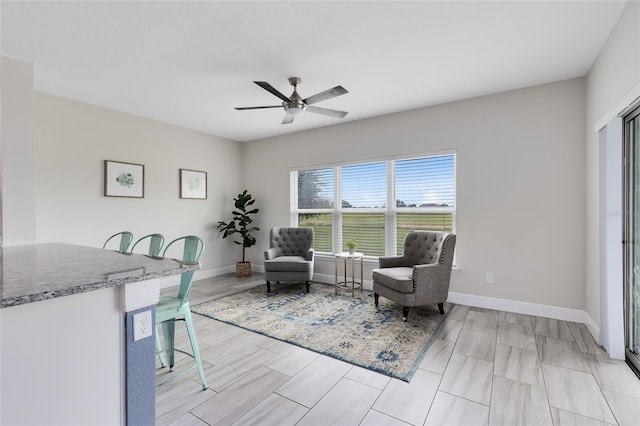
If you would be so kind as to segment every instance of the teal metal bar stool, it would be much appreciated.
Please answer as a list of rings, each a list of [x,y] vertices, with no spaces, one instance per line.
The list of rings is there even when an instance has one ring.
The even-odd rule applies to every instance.
[[[157,385],[162,385],[172,382],[193,369],[197,369],[203,389],[208,387],[204,374],[188,299],[191,289],[194,271],[189,271],[181,274],[181,279],[179,291],[177,297],[161,297],[156,306],[156,326],[161,323],[165,348],[163,352],[158,333],[156,333],[156,348],[162,367],[168,365],[173,372],[175,350],[193,358],[195,362],[193,366],[168,380]],[[184,261],[198,262],[201,257],[205,247],[204,242],[196,236],[184,236],[171,241],[166,247],[163,253],[163,258],[173,243],[184,242],[183,257]],[[175,320],[184,320],[191,345],[192,353],[188,353],[175,348],[174,342],[175,338]]]
[[[143,237],[137,240],[133,245],[130,250],[133,254],[135,248],[142,242],[147,239],[149,240],[148,255],[153,257],[157,257],[159,256],[165,240],[163,235],[155,233],[156,234],[150,234]]]
[[[108,238],[103,245],[102,249],[105,249],[110,241],[115,238],[120,237],[119,249],[117,251],[123,253],[127,252],[131,243],[133,239],[133,234],[128,231],[124,231],[115,234]]]

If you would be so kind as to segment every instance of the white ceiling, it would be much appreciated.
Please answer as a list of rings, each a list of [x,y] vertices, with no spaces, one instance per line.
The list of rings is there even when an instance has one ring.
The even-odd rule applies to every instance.
[[[314,2],[310,1],[100,2],[33,2],[1,1],[1,54],[34,63],[34,89],[41,91],[169,123],[239,141],[247,141],[324,126],[585,75],[625,7],[626,1],[411,1],[334,1]],[[315,105],[350,112],[343,120],[307,113],[292,124],[280,125],[284,112],[279,109],[236,111],[235,106],[280,105],[279,99],[251,82],[255,80],[266,81],[288,96],[293,91],[286,78],[295,76],[303,78],[299,91],[303,98],[337,85],[343,85],[350,93]]]

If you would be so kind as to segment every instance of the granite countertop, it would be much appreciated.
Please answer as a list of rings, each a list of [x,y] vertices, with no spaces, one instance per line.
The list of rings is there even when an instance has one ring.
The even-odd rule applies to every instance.
[[[0,249],[1,274],[0,285],[1,299],[0,308],[3,308],[116,286],[178,274],[199,269],[199,263],[182,261],[168,258],[151,257],[145,255],[124,253],[108,250],[62,243],[41,244],[6,247]]]

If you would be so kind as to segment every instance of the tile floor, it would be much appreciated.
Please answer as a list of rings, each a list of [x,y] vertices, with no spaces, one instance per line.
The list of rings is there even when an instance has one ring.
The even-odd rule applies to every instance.
[[[156,389],[156,424],[161,425],[425,425],[517,425],[521,424],[550,425],[640,425],[640,381],[623,362],[610,359],[582,324],[458,305],[450,315],[410,383],[401,381],[233,326],[195,315],[194,319],[209,388],[203,391],[194,372],[172,383]],[[263,284],[261,274],[256,274],[250,279],[237,279],[231,275],[194,282],[190,300],[192,305]],[[178,324],[176,338],[177,347],[187,347],[185,327]],[[160,382],[170,373],[158,365],[157,377]],[[177,356],[176,370],[189,362],[188,358]]]

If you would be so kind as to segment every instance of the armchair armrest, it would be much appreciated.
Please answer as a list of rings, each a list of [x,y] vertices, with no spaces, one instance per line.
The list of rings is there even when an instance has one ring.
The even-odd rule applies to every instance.
[[[413,265],[407,264],[407,259],[403,256],[389,256],[387,257],[379,257],[379,268],[405,267],[409,267]]]
[[[431,277],[442,274],[442,273],[446,272],[445,266],[434,262],[433,264],[429,264],[413,265],[413,277],[414,281],[418,281],[431,280]]]
[[[314,256],[314,250],[315,249],[311,248],[307,251],[306,258],[307,261],[312,261]]]
[[[281,251],[277,248],[270,248],[264,251],[264,260],[271,260],[279,256],[280,253],[278,252]]]
[[[417,297],[425,297],[430,299],[434,298],[446,300],[448,293],[451,269],[445,265],[437,264],[431,264],[415,265],[413,268],[413,279],[414,289],[417,293]]]

